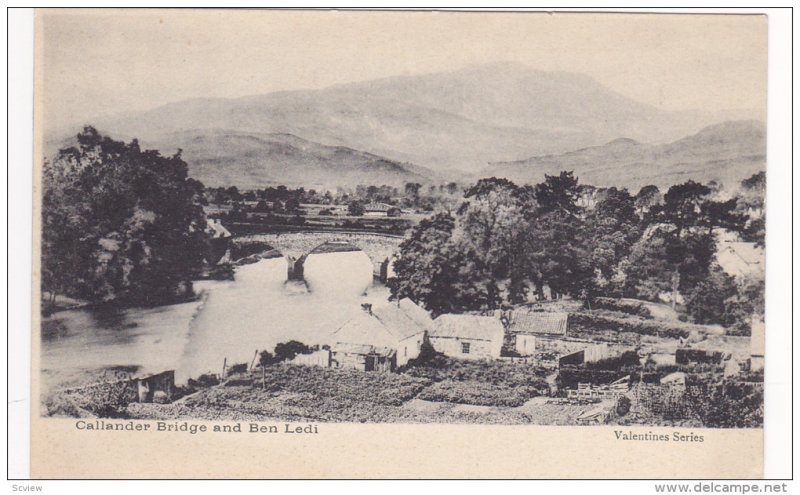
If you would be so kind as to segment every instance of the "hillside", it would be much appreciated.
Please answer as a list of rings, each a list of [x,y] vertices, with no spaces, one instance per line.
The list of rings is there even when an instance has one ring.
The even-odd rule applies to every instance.
[[[305,140],[290,134],[254,134],[223,130],[188,130],[169,134],[155,140],[139,140],[143,147],[157,149],[163,154],[172,154],[180,147],[184,159],[189,165],[189,174],[210,187],[235,185],[241,188],[265,187],[271,185],[284,185],[298,187],[333,187],[339,185],[368,184],[384,184],[402,187],[407,182],[427,182],[435,175],[421,167],[401,164],[375,155],[340,146],[327,146]]]
[[[510,161],[602,144],[620,136],[627,136],[643,142],[665,142],[693,133],[714,120],[713,116],[668,112],[635,101],[611,90],[586,75],[566,72],[545,72],[517,64],[501,63],[468,67],[457,71],[397,77],[339,85],[319,90],[286,91],[232,99],[208,98],[185,100],[147,111],[100,119],[91,124],[117,137],[137,137],[143,142],[166,142],[165,137],[192,131],[197,137],[217,128],[248,135],[289,134],[321,145],[346,147],[384,157],[390,161],[412,163],[440,172],[452,169],[461,173],[476,173],[489,162]],[[52,133],[47,138],[57,140],[76,131],[77,127]]]
[[[535,156],[524,160],[492,163],[477,175],[484,176],[499,176],[520,183],[540,183],[546,174],[555,174],[562,170],[572,170],[585,183],[600,186],[623,186],[635,191],[646,184],[654,184],[662,188],[691,179],[703,182],[714,180],[727,184],[734,184],[766,168],[766,133],[764,123],[746,119],[745,121],[731,121],[706,127],[697,133],[669,143],[658,145],[642,143],[632,139],[617,139],[600,146],[589,147],[566,153]]]

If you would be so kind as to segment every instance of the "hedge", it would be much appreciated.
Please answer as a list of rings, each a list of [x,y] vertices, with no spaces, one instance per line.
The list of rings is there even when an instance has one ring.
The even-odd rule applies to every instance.
[[[620,317],[592,312],[576,312],[570,314],[569,320],[571,329],[580,330],[587,332],[605,331],[630,332],[645,335],[673,338],[688,338],[692,329],[692,325],[675,322],[668,322],[657,320],[648,320],[632,316]]]
[[[624,300],[606,297],[596,297],[591,303],[592,309],[602,309],[621,312],[649,319],[653,318],[652,314],[645,304],[639,301]]]

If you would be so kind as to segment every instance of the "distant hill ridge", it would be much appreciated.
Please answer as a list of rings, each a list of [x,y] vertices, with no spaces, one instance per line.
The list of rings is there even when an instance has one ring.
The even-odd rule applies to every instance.
[[[214,184],[229,180],[239,183],[246,180],[293,182],[300,179],[320,184],[373,183],[381,179],[410,180],[421,178],[461,180],[483,171],[487,163],[512,162],[609,144],[627,146],[626,142],[615,143],[621,136],[642,143],[669,143],[695,133],[707,125],[724,120],[722,115],[693,112],[668,112],[623,96],[584,74],[542,71],[516,63],[493,63],[439,73],[390,77],[311,90],[284,91],[238,98],[195,98],[172,103],[151,110],[98,119],[90,124],[118,139],[137,137],[143,145],[169,153],[183,147],[193,175]],[[49,134],[46,138],[51,145],[78,131],[78,127]],[[306,176],[295,173],[302,160],[308,160]],[[326,172],[342,166],[339,176]],[[186,142],[206,135],[208,141]],[[220,128],[231,136],[221,137]],[[230,145],[235,141],[242,151]]]
[[[712,180],[732,185],[766,168],[766,130],[763,122],[751,120],[725,122],[705,127],[697,133],[666,144],[645,144],[626,138],[616,139],[600,146],[589,147],[566,153],[535,156],[523,160],[491,163],[477,175],[503,177],[519,183],[541,183],[545,174],[554,174],[562,170],[573,170],[582,182],[599,186],[623,186],[633,189],[650,184],[665,187],[690,179],[705,182]]]

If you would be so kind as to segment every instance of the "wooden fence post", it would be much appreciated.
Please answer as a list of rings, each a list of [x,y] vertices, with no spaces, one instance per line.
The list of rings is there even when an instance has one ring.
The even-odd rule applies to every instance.
[[[224,359],[222,371],[222,375],[221,376],[222,380],[225,380],[226,376],[227,360],[226,356]]]
[[[251,363],[249,371],[250,370],[251,372],[254,368],[255,363],[256,359],[258,356],[258,350],[256,349],[254,353],[254,356]]]

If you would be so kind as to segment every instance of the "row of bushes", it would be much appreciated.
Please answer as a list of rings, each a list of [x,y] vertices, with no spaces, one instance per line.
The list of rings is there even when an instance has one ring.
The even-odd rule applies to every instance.
[[[572,330],[589,333],[601,331],[630,332],[645,335],[673,338],[687,338],[690,334],[693,325],[680,323],[631,317],[620,317],[609,314],[601,314],[594,312],[576,312],[570,314],[570,326]]]
[[[499,386],[477,381],[466,381],[444,380],[424,389],[417,398],[431,401],[484,406],[494,406],[517,407],[522,405],[531,398],[540,395],[540,390],[533,386],[517,387]]]
[[[403,374],[414,377],[428,379],[434,382],[453,381],[480,383],[496,386],[517,387],[531,387],[541,390],[547,390],[548,386],[545,380],[547,370],[501,361],[470,361],[451,358],[439,354],[434,357],[403,370]]]
[[[653,317],[650,311],[646,305],[640,301],[620,299],[605,297],[596,297],[591,302],[591,309],[602,309],[621,312],[642,317],[643,318],[652,319]]]

